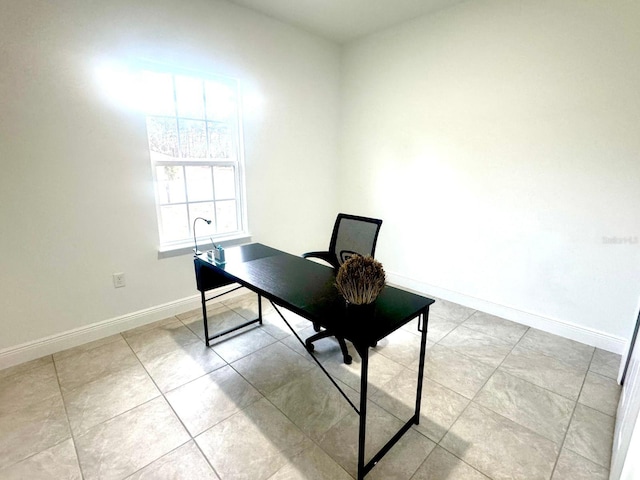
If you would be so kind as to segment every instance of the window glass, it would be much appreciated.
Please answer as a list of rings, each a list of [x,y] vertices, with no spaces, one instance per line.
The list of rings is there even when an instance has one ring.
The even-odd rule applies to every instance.
[[[205,158],[207,154],[206,125],[205,121],[193,120],[179,119],[178,124],[179,125],[180,153],[183,158]]]
[[[231,140],[232,132],[228,125],[220,122],[208,122],[209,148],[209,153],[210,157],[218,159],[226,159],[231,158],[233,153],[231,147],[232,147]]]
[[[189,226],[186,205],[182,204],[183,205],[168,205],[160,207],[162,226],[165,237],[168,241],[174,240],[179,240],[188,236],[189,234]]]
[[[199,203],[193,203],[189,204],[189,213],[191,218],[195,220],[196,218],[200,217],[211,220],[211,224],[206,224],[206,222],[198,222],[197,229],[197,233],[199,237],[215,235],[216,231],[214,207],[214,202],[203,202]]]
[[[214,166],[214,187],[216,200],[234,199],[236,190],[235,185],[235,170],[233,166]]]
[[[237,228],[236,203],[233,199],[228,201],[224,201],[216,202],[216,216],[217,224],[216,226],[219,233],[234,232]]]
[[[147,127],[149,143],[149,147],[152,155],[158,160],[174,158],[178,157],[179,148],[178,147],[178,136],[177,123],[175,118],[159,117],[147,117]]]
[[[192,202],[198,201],[213,200],[212,170],[211,166],[206,165],[204,166],[187,166],[186,169],[187,187],[189,194],[189,201]]]
[[[166,165],[157,167],[156,166],[157,184],[157,192],[161,204],[169,204],[182,203],[186,201],[184,174],[183,166]]]
[[[240,141],[241,131],[237,81],[210,75],[205,78],[152,71],[142,74],[147,112],[146,119],[150,157],[154,169],[160,242],[164,246],[179,245],[193,241],[193,223],[199,216],[211,221],[210,226],[201,221],[197,227],[197,237],[226,237],[243,234],[244,228],[242,191],[243,175]]]

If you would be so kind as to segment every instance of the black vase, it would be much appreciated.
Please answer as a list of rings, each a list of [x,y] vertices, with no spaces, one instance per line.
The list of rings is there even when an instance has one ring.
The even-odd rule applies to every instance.
[[[346,307],[347,317],[349,320],[360,321],[364,321],[372,319],[374,315],[375,307],[375,303],[363,304],[354,304],[346,301]]]

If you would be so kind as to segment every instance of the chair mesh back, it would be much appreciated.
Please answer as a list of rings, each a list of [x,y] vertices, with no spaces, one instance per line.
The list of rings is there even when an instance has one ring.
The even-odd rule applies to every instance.
[[[337,220],[332,240],[331,250],[336,255],[339,265],[343,263],[354,254],[359,254],[364,256],[369,255],[374,256],[378,234],[382,221],[380,220],[363,217],[357,217],[340,214]]]

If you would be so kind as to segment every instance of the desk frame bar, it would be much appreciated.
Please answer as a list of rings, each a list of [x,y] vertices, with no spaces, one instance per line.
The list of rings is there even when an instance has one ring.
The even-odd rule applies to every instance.
[[[423,383],[425,358],[426,352],[426,344],[428,325],[428,321],[429,305],[423,311],[418,318],[418,330],[422,333],[421,337],[420,356],[418,374],[418,381],[416,393],[415,420],[415,425],[419,424]],[[422,320],[422,329],[420,326],[420,320]]]
[[[422,333],[421,338],[420,357],[419,361],[418,382],[416,393],[416,405],[415,412],[412,418],[403,425],[396,433],[371,459],[366,465],[364,463],[366,436],[366,418],[368,377],[368,347],[358,351],[362,359],[361,376],[360,417],[359,422],[359,442],[358,465],[357,479],[362,480],[365,476],[384,456],[414,424],[419,424],[422,393],[424,367],[425,357],[429,306],[428,306],[418,314],[418,330]],[[422,319],[422,328],[420,327]]]
[[[239,289],[243,287],[238,285],[238,287],[218,295],[206,299],[205,291],[201,291],[201,298],[203,317],[204,333],[206,345],[208,348],[210,345],[210,341],[250,325],[256,323],[262,324],[262,308],[261,295],[256,292],[258,296],[258,318],[248,321],[234,327],[220,331],[211,336],[209,336],[208,322],[206,306],[206,302],[227,294]]]
[[[372,458],[367,464],[360,467],[360,462],[359,460],[358,475],[358,479],[362,479],[382,458],[399,440],[414,424],[418,424],[415,415],[409,420],[403,426]]]
[[[359,431],[358,454],[358,480],[363,479],[366,474],[375,464],[371,465],[371,461],[365,467],[364,462],[365,455],[366,433],[367,397],[368,381],[369,347],[365,347],[361,349],[357,349],[361,359],[361,376],[360,399]],[[381,456],[384,455],[385,451]]]

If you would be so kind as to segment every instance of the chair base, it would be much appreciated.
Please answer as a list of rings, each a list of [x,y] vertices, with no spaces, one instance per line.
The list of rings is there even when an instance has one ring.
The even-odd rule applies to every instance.
[[[313,342],[321,339],[331,337],[335,335],[329,330],[324,330],[310,337],[305,340],[305,345],[308,351],[310,352],[314,351],[314,347]],[[352,358],[349,354],[344,338],[335,337],[338,341],[343,355],[343,359],[345,364],[352,364]]]

